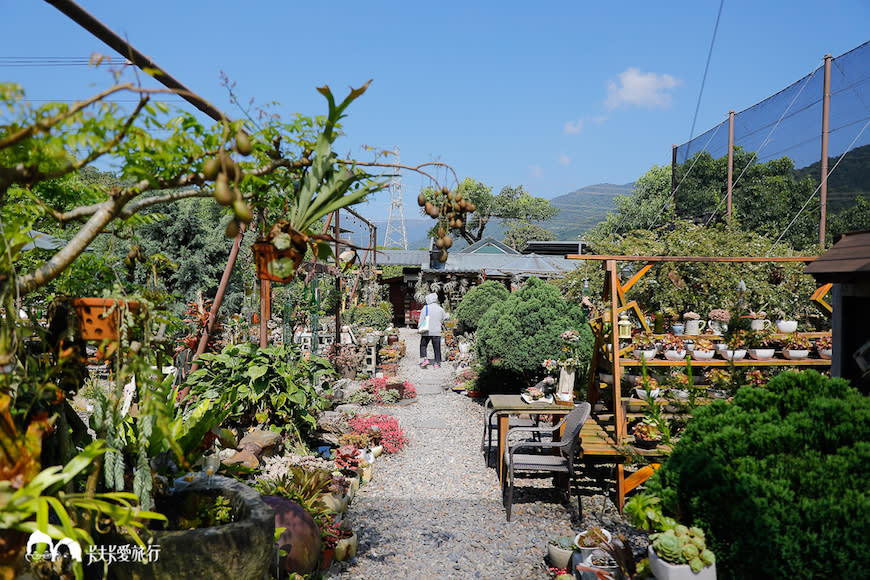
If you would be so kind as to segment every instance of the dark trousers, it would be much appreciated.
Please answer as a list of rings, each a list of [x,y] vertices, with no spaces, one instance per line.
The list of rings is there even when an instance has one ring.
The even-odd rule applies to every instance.
[[[439,364],[442,362],[441,357],[441,335],[435,336],[421,335],[420,342],[420,358],[422,359],[427,358],[428,343],[431,341],[434,351],[434,363]]]

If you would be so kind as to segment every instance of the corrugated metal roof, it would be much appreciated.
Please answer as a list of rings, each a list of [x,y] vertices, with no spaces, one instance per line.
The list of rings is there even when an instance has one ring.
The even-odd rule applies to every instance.
[[[839,241],[829,250],[806,266],[804,272],[813,275],[819,282],[846,282],[853,280],[870,278],[870,232],[856,232],[843,235]]]
[[[407,265],[428,267],[429,258],[429,252],[425,250],[379,250],[377,254],[377,260],[378,264],[389,265]]]
[[[450,253],[445,264],[439,264],[437,268],[424,267],[423,272],[474,273],[485,272],[489,275],[499,275],[508,276],[524,274],[546,276],[559,276],[578,267],[576,261],[571,261],[558,258],[540,256],[535,254],[524,255],[520,254],[507,255],[491,254],[472,254]]]

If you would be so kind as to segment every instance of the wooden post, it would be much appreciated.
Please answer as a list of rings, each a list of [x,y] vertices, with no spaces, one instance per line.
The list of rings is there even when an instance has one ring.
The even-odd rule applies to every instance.
[[[617,445],[621,444],[625,434],[625,415],[621,399],[621,371],[619,354],[620,348],[617,329],[619,300],[617,264],[617,260],[607,260],[606,265],[606,272],[610,295],[611,333],[611,340],[613,364],[613,395],[614,419]]]
[[[259,342],[260,348],[266,348],[268,345],[268,339],[269,335],[267,322],[271,319],[271,281],[266,279],[260,279],[260,303]]]
[[[730,226],[732,215],[732,203],[733,181],[733,160],[734,138],[734,118],[735,114],[732,109],[729,113],[728,155],[727,178],[727,221]]]
[[[824,84],[823,92],[822,121],[821,149],[820,204],[819,243],[820,247],[824,248],[825,244],[826,230],[827,179],[828,177],[828,149],[829,127],[830,99],[830,80],[832,56],[828,53],[824,58]]]
[[[336,349],[341,343],[341,314],[343,299],[341,288],[341,270],[338,257],[340,253],[340,245],[339,241],[340,235],[340,210],[334,211],[334,236],[335,240],[334,245],[334,251],[336,262],[338,265],[338,274],[336,275],[335,286],[338,299],[335,310],[335,341]]]

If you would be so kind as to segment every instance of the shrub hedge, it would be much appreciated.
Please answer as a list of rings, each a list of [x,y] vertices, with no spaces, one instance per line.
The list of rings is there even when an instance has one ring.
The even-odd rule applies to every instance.
[[[870,496],[866,483],[870,478],[870,400],[848,385],[847,381],[825,377],[814,371],[781,373],[765,387],[742,387],[730,404],[720,400],[698,409],[669,459],[648,483],[649,491],[662,497],[665,506],[683,523],[699,526],[708,531],[708,543],[716,554],[721,578],[861,578],[870,568],[870,552],[866,549],[870,523]]]
[[[511,294],[503,301],[494,303],[482,317],[478,325],[475,347],[478,359],[485,367],[492,367],[491,372],[482,374],[504,377],[505,373],[512,375],[518,388],[535,383],[545,374],[542,364],[545,359],[560,357],[563,342],[560,336],[562,332],[572,329],[577,330],[581,336],[580,377],[590,359],[593,341],[591,330],[578,306],[569,303],[562,298],[557,288],[532,276],[521,289]]]
[[[489,308],[494,304],[504,302],[511,294],[501,282],[489,280],[469,290],[454,311],[458,332],[472,332],[476,331],[480,320]]]
[[[349,309],[344,315],[345,324],[349,324],[359,327],[371,327],[377,330],[382,331],[389,327],[392,322],[393,314],[391,303],[385,301],[376,306],[359,305]]]

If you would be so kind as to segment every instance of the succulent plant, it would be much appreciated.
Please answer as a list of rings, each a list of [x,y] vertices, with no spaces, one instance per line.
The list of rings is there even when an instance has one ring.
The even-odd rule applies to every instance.
[[[684,525],[678,525],[673,528],[664,532],[651,535],[653,549],[660,558],[673,564],[688,564],[695,573],[699,572],[706,566],[712,565],[715,561],[715,557],[712,551],[706,548],[704,533],[700,528],[695,527],[689,528]]]

